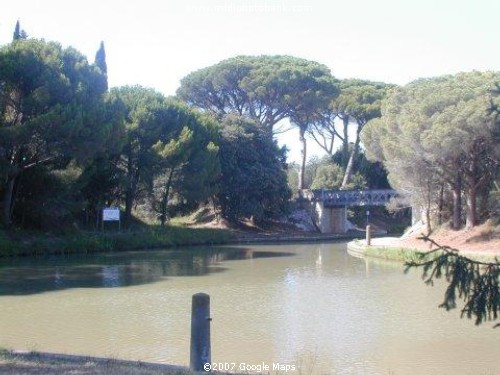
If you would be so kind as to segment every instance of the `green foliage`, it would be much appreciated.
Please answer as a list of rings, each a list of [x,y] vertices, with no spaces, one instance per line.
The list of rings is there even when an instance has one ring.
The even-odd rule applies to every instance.
[[[335,164],[330,164],[328,165],[324,165],[319,168],[318,169],[315,180],[313,182],[311,189],[338,189],[342,187],[342,183],[344,175],[344,171],[339,165]],[[360,173],[356,173],[351,177],[351,181],[346,185],[344,185],[343,189],[351,190],[356,189],[363,189],[367,188],[367,183],[364,177]]]
[[[459,250],[440,245],[425,235],[422,239],[429,242],[438,247],[437,249],[422,255],[418,261],[407,262],[407,271],[414,267],[421,267],[423,271],[423,277],[428,285],[432,285],[434,279],[445,278],[448,284],[443,303],[439,306],[448,310],[456,308],[456,299],[462,299],[465,304],[462,310],[462,317],[475,318],[475,324],[480,324],[488,320],[494,320],[498,319],[500,311],[500,263],[498,259],[494,262],[483,262],[470,259],[459,254]]]
[[[287,184],[286,175],[285,152],[276,145],[258,125],[248,120],[239,117],[229,116],[224,119],[221,131],[220,150],[221,176],[219,192],[217,196],[224,217],[232,221],[242,218],[253,218],[255,222],[261,222],[279,215],[285,211],[291,194]]]
[[[339,82],[340,95],[330,98],[329,107],[322,106],[320,121],[311,122],[311,126],[307,130],[316,143],[332,157],[336,154],[341,156],[336,158],[336,162],[342,166],[344,171],[341,187],[345,189],[349,187],[357,166],[360,144],[359,134],[368,121],[381,116],[381,103],[394,86],[383,83],[353,79],[347,79]],[[354,141],[350,140],[349,128],[356,125],[356,135]],[[339,139],[342,143],[341,151],[336,152],[335,139]],[[336,122],[337,118],[342,121],[343,129],[339,131]]]
[[[360,186],[364,185],[366,187],[372,189],[386,189],[391,188],[387,179],[387,173],[382,163],[378,162],[369,161],[366,157],[364,150],[362,150],[356,154],[354,158],[353,169],[354,175],[352,176],[353,180],[351,183],[357,184]],[[343,150],[338,150],[330,159],[332,162],[342,166],[345,174],[346,163],[343,164]],[[361,178],[366,182],[359,185],[359,178]]]
[[[105,77],[93,66],[89,65],[85,57],[72,48],[63,49],[60,44],[30,39],[19,40],[0,48],[0,171],[2,183],[3,212],[2,220],[5,225],[10,225],[15,207],[15,189],[19,176],[25,171],[43,164],[57,166],[73,158],[81,162],[88,160],[103,147],[112,125],[102,121],[102,112]]]
[[[16,188],[16,208],[14,217],[14,221],[22,227],[43,230],[58,231],[60,227],[70,226],[75,222],[77,217],[84,207],[84,202],[78,198],[75,182],[82,171],[73,163],[72,163],[60,169],[53,169],[46,166],[26,170],[19,179]]]
[[[471,226],[476,224],[476,196],[479,190],[489,182],[498,173],[499,159],[495,151],[500,143],[499,137],[495,137],[499,126],[494,113],[489,109],[493,100],[492,90],[500,79],[500,74],[489,72],[472,72],[448,76],[418,80],[400,88],[394,89],[391,96],[385,101],[382,110],[383,118],[372,121],[366,125],[361,135],[369,157],[383,162],[389,173],[389,180],[394,187],[411,194],[416,203],[426,207],[428,213],[436,203],[441,186],[446,186],[449,191],[459,196],[464,192],[467,197],[467,224]],[[457,198],[454,202],[456,210],[460,202]],[[454,222],[460,218],[460,213],[456,212]]]
[[[177,102],[170,102],[155,114],[162,126],[160,138],[153,147],[157,156],[155,178],[155,198],[158,203],[157,208],[162,224],[165,223],[170,195],[175,194],[176,200],[190,207],[194,207],[198,204],[207,200],[216,193],[217,186],[216,182],[220,171],[218,155],[218,144],[217,124],[208,118],[196,112]]]
[[[106,76],[106,90],[108,89],[107,80],[107,70],[106,55],[103,41],[101,41],[100,46],[97,52],[96,53],[94,64],[99,68],[102,74]]]
[[[348,128],[353,125],[357,127],[356,133],[359,133],[363,127],[369,120],[380,117],[382,101],[388,94],[394,86],[380,82],[376,82],[354,79],[345,79],[338,82],[339,95],[331,99],[330,106],[323,113],[323,121],[314,124],[309,133],[318,144],[321,147],[331,156],[335,153],[334,142],[336,138],[342,142],[342,159],[338,161],[346,169],[349,158],[349,151],[357,153],[357,149],[347,150],[350,143],[359,144],[358,136],[353,142],[350,138]],[[344,127],[343,131],[338,131],[335,122],[338,119],[342,120]]]
[[[164,226],[167,219],[172,196],[176,197],[176,202],[182,202],[191,207],[206,200],[214,194],[216,189],[216,181],[219,171],[217,137],[217,126],[213,121],[176,101],[168,100],[161,94],[153,90],[137,86],[133,87],[127,86],[110,90],[110,101],[122,115],[125,132],[123,145],[115,167],[122,171],[121,191],[125,198],[125,220],[130,221],[133,207],[140,199],[150,202],[148,211],[154,211]],[[108,177],[118,174],[109,169]]]
[[[266,129],[272,132],[274,125],[281,120],[290,116],[290,109],[300,110],[302,106],[311,106],[321,90],[335,90],[334,81],[328,68],[318,63],[289,56],[239,56],[222,61],[215,65],[193,72],[181,80],[181,86],[177,92],[178,96],[188,103],[204,110],[214,115],[220,119],[227,114],[235,114],[248,117],[260,124]]]
[[[314,158],[309,161],[307,170],[310,175],[306,181],[309,181],[307,186],[311,189],[341,189],[345,173],[345,168],[341,166],[337,160],[341,158],[342,154],[341,149],[332,157],[325,157],[321,159]],[[358,172],[354,173],[349,183],[342,188],[347,189],[379,188],[378,184],[370,185],[368,178],[372,178],[371,172],[376,174],[375,183],[379,178],[383,180],[383,172],[379,176],[377,171],[369,167],[371,163],[367,162],[362,153],[357,156],[356,169],[358,168],[363,172]]]
[[[327,163],[319,166],[316,171],[316,174],[311,186],[311,189],[337,189],[341,187],[344,171],[340,165],[332,163]]]
[[[19,19],[16,23],[15,28],[13,35],[13,41],[21,40],[29,38],[25,30],[21,29]]]
[[[348,117],[356,122],[357,124],[362,126],[372,119],[377,118],[381,116],[381,111],[382,101],[386,98],[388,93],[394,88],[394,85],[378,82],[374,82],[356,79],[341,80],[339,85],[340,91],[340,95],[333,101],[332,106],[341,118]]]
[[[132,208],[138,197],[139,192],[152,184],[154,173],[156,153],[152,146],[160,139],[162,125],[155,115],[156,111],[160,110],[166,103],[164,96],[156,91],[138,86],[124,86],[110,90],[110,102],[120,110],[123,120],[123,124],[125,131],[125,141],[118,166],[123,170],[124,177],[122,187],[125,198],[125,222],[131,222]]]
[[[121,200],[121,185],[125,179],[125,172],[121,165],[120,154],[126,142],[125,125],[125,115],[122,102],[115,100],[110,94],[105,96],[105,101],[100,111],[101,123],[109,124],[108,131],[103,138],[103,146],[96,153],[92,159],[83,166],[81,174],[75,184],[75,188],[79,193],[79,198],[85,202],[87,216],[95,217],[103,206],[110,205],[118,205]]]

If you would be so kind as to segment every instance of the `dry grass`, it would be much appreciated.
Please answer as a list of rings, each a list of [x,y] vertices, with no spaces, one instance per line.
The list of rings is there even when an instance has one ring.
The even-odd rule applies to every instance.
[[[157,375],[161,374],[170,375],[186,375],[190,372],[185,368],[174,366],[111,359],[64,355],[30,352],[32,353],[14,353],[7,351],[0,351],[0,374],[33,375],[33,374],[52,375],[74,374],[77,375],[99,375],[103,374],[112,375]]]

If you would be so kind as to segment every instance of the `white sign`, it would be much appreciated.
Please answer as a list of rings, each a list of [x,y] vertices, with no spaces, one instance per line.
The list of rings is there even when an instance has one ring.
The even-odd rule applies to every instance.
[[[102,215],[103,217],[103,221],[120,221],[120,210],[117,208],[104,208],[103,211]]]

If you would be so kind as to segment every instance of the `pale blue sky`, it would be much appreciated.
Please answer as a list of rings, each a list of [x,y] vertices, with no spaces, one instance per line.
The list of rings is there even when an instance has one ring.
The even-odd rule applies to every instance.
[[[137,84],[155,88],[167,95],[173,95],[182,77],[195,70],[239,54],[286,54],[317,61],[328,66],[337,78],[354,77],[403,84],[418,78],[474,70],[500,70],[500,0],[347,0],[343,1],[307,0],[144,0],[140,1],[104,0],[71,1],[67,0],[18,0],[5,2],[0,13],[0,45],[10,42],[15,23],[18,18],[23,28],[33,37],[59,41],[65,46],[72,45],[93,60],[100,41],[104,41],[106,47],[110,86]]]

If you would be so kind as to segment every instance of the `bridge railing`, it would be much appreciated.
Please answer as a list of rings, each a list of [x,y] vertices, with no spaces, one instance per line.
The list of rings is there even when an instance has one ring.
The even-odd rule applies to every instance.
[[[307,197],[312,201],[316,201],[323,202],[324,207],[333,206],[362,206],[369,205],[373,206],[380,205],[384,205],[388,203],[390,199],[398,196],[398,194],[395,190],[389,189],[356,190],[322,190],[311,190]]]

